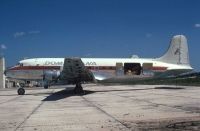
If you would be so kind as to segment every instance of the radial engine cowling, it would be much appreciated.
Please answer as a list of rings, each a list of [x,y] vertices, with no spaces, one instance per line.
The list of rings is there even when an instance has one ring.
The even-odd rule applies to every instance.
[[[45,71],[44,74],[44,80],[53,81],[53,80],[57,80],[57,79],[60,75],[60,71]]]

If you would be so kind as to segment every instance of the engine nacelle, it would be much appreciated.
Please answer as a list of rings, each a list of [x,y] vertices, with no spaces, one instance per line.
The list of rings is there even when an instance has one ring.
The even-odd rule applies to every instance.
[[[60,75],[60,71],[55,71],[57,70],[52,71],[48,70],[50,71],[45,71],[44,74],[44,80],[50,81],[57,80],[57,79]]]

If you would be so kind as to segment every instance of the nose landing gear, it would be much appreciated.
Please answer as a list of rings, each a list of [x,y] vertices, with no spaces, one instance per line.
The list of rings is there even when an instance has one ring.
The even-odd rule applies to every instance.
[[[24,95],[25,93],[25,89],[21,87],[17,90],[19,96],[20,95]]]

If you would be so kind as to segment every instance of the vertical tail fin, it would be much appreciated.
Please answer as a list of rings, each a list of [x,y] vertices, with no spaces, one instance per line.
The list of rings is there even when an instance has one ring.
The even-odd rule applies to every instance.
[[[168,63],[177,64],[186,65],[190,65],[189,58],[188,46],[186,37],[183,35],[178,35],[174,36],[171,40],[170,45],[167,51],[162,57],[158,58],[158,60]]]

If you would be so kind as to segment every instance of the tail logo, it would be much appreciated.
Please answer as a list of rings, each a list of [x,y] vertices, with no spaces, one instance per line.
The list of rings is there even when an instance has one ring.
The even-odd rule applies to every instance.
[[[174,53],[174,55],[180,55],[180,49],[178,47]]]

